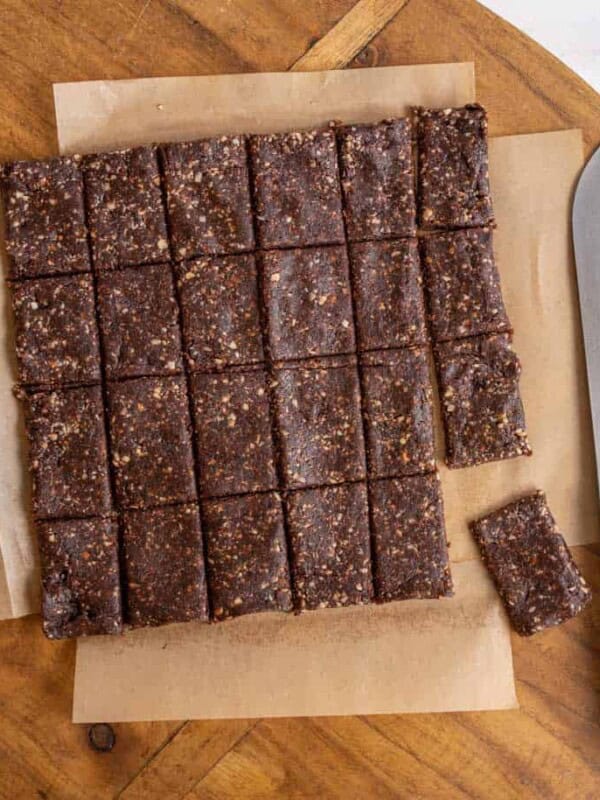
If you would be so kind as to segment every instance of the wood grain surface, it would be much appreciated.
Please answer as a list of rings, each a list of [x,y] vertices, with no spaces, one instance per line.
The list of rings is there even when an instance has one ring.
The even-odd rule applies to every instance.
[[[10,800],[91,800],[113,798],[212,800],[302,798],[357,800],[374,798],[518,800],[592,800],[600,795],[600,548],[578,548],[574,554],[599,597],[589,611],[568,625],[524,641],[514,637],[514,656],[521,710],[512,712],[252,721],[144,723],[115,726],[116,744],[111,753],[95,753],[88,745],[86,728],[69,723],[75,644],[44,641],[36,616],[0,624],[0,797]],[[549,54],[472,0],[116,0],[1,0],[0,5],[0,160],[56,154],[51,88],[54,81],[438,62],[475,60],[479,98],[490,110],[492,135],[583,127],[588,151],[600,142],[600,96]]]

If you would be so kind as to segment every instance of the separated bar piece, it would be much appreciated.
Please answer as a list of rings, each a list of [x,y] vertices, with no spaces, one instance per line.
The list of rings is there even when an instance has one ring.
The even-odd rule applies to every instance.
[[[84,176],[88,217],[94,266],[95,270],[108,270],[128,266],[135,266],[162,261],[170,255],[161,190],[156,147],[140,147],[88,156],[84,160]]]
[[[63,518],[104,515],[112,511],[108,472],[108,462],[104,423],[104,412],[100,386],[93,386],[27,394],[26,425],[30,445],[29,460],[33,483],[33,509],[37,518]]]
[[[394,241],[356,243],[350,246],[350,258],[356,306],[356,325],[360,351],[428,344],[425,308],[417,239],[407,239]]]
[[[169,222],[174,257],[179,260],[207,254],[227,254],[254,249],[254,241],[246,147],[243,136],[223,136],[218,138],[189,142],[167,144],[161,148],[162,164],[166,191]]]
[[[434,350],[439,382],[446,442],[446,463],[452,469],[531,454],[526,431],[524,413],[519,391],[520,361],[511,346],[511,337],[507,333],[476,337],[438,344]]]
[[[379,601],[385,601],[452,596],[453,590],[448,555],[440,482],[437,472],[429,475],[378,481],[374,481],[371,486],[371,504],[373,524],[374,578],[376,597]]]
[[[409,119],[397,119],[369,125],[349,125],[338,129],[342,189],[347,233],[350,241],[414,236],[416,229],[416,215],[412,150],[412,125]]]
[[[268,339],[271,356],[274,360],[300,359],[315,356],[341,354],[355,352],[355,343],[348,261],[345,247],[335,246],[323,248],[297,249],[266,252],[262,259],[262,276],[263,300],[266,310]]]
[[[419,109],[417,134],[418,144],[418,200],[420,225],[427,229],[467,227],[485,225],[493,222],[493,213],[490,193],[487,133],[488,128],[486,111],[478,104],[452,109]]]
[[[57,639],[99,634],[113,634],[121,632],[122,622],[118,551],[118,537],[117,522],[107,518],[87,518],[37,523],[38,540],[41,562],[43,631],[48,638]]]
[[[203,549],[198,507],[194,503],[142,511],[127,511],[123,517],[123,559],[127,591],[126,614],[127,621],[134,626],[156,625],[193,620],[204,620],[208,618],[206,583],[204,572]]]
[[[311,245],[344,243],[344,229],[341,204],[341,194],[335,136],[333,130],[311,130],[251,136],[249,142],[259,243],[261,248],[302,247]]]
[[[513,626],[520,635],[527,636],[564,622],[578,614],[591,600],[591,590],[581,575],[557,526],[543,492],[539,491],[522,498],[472,523],[471,530],[480,548],[483,559],[495,583]]]
[[[191,371],[211,371],[230,366],[253,364],[264,360],[259,312],[256,267],[253,254],[221,257],[203,257],[177,265],[177,277],[181,307],[185,352]]]
[[[202,495],[208,497],[276,489],[277,482],[267,381],[267,374],[263,368],[231,370],[217,374],[195,373],[190,377]]]
[[[250,613],[266,611],[291,611],[292,601],[281,500],[277,493],[265,493],[207,501],[203,505],[203,519],[206,530],[208,587],[213,618],[217,621]]]
[[[291,568],[294,593],[299,610],[356,605],[369,603],[372,597],[368,506],[366,485],[361,483],[294,491],[289,494],[287,501]]]
[[[504,306],[499,276],[494,257],[491,230],[487,228],[475,228],[427,236],[422,239],[424,273],[429,305],[430,322],[434,340],[443,341],[484,334],[511,331],[511,326]]]
[[[185,378],[181,377],[166,378],[143,378],[110,384],[108,388],[112,458],[117,499],[120,508],[146,508],[196,500],[196,494],[191,426]]]
[[[284,480],[288,488],[298,488],[366,479],[365,452],[360,409],[360,394],[356,362],[350,358],[316,360],[316,363],[302,362],[275,371],[275,392],[276,414],[280,437]]]
[[[4,165],[0,175],[5,210],[6,248],[9,256],[8,277],[17,279],[91,271],[85,223],[83,181],[79,167],[80,157],[72,156],[44,161],[19,161]]]
[[[100,327],[103,340],[105,365],[107,379],[112,380],[134,377],[174,374],[183,370],[182,349],[178,310],[170,265],[165,263],[141,268],[130,268],[110,273],[101,273],[98,277],[98,304]]]
[[[74,275],[61,277],[26,281],[12,285],[17,362],[20,382],[26,385],[51,386],[99,382],[101,378],[99,345],[94,303],[94,291],[91,275]]]
[[[362,379],[367,441],[367,449],[370,477],[396,477],[432,472],[435,468],[432,397],[427,351],[424,347],[404,350],[374,352],[361,355]]]

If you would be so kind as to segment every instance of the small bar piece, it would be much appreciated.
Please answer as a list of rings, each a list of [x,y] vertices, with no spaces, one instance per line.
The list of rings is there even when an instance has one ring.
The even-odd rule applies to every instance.
[[[290,542],[290,558],[294,593],[299,610],[366,604],[370,602],[372,594],[370,558],[369,523],[366,486],[362,482],[344,485],[295,491],[290,494],[287,501]]]
[[[161,190],[156,147],[139,147],[88,156],[84,159],[84,175],[86,199],[94,265],[95,270],[108,270],[128,266],[136,266],[163,261],[169,256],[169,246]]]
[[[354,243],[350,248],[350,258],[355,295],[357,332],[360,350],[364,351],[385,348],[396,348],[427,344],[428,340],[418,247],[416,238],[394,241]]]
[[[414,236],[416,228],[415,180],[412,155],[412,126],[409,119],[396,119],[368,125],[351,125],[340,128],[338,134],[345,219],[349,241]]]
[[[183,335],[187,360],[192,371],[210,371],[230,366],[258,363],[264,359],[259,313],[256,267],[253,254],[224,257],[205,257],[180,264],[176,267],[182,313]]]
[[[142,378],[109,385],[110,422],[112,453],[117,499],[120,508],[146,508],[196,500],[196,495],[191,426],[185,379],[181,377],[166,378]]]
[[[418,200],[420,225],[424,228],[431,229],[480,226],[493,223],[493,211],[490,193],[487,132],[488,128],[486,110],[478,104],[453,109],[419,109],[417,134],[418,144]]]
[[[277,493],[265,493],[207,501],[203,506],[203,518],[206,529],[207,555],[207,573],[211,608],[214,620],[219,621],[255,612],[292,610],[292,600],[281,499]]]
[[[428,296],[431,326],[434,340],[444,341],[489,333],[510,332],[511,327],[504,305],[498,271],[495,262],[492,244],[492,231],[488,228],[475,228],[427,236],[422,239],[425,282]]]
[[[9,258],[8,277],[16,279],[91,271],[85,223],[84,198],[79,155],[44,161],[19,161],[4,165],[0,172],[0,182],[4,199],[6,236],[6,247]]]
[[[333,130],[312,130],[251,136],[249,141],[254,185],[254,194],[257,216],[259,243],[261,248],[300,247],[323,244],[342,244],[344,240],[344,229],[341,204],[341,190],[338,167],[335,136]]]
[[[191,387],[201,482],[201,491],[204,497],[218,496],[276,489],[277,482],[266,372],[261,367],[251,371],[231,370],[218,374],[193,373],[191,380]]]
[[[558,529],[543,492],[538,491],[514,502],[472,523],[471,530],[480,548],[483,560],[495,583],[514,629],[522,636],[528,636],[547,628],[561,624],[575,616],[591,602],[591,591],[574,561],[563,537]]]
[[[340,354],[354,352],[355,344],[348,262],[345,247],[334,246],[325,248],[295,249],[265,253],[262,260],[263,280],[263,300],[267,313],[267,326],[271,356],[275,360],[299,359],[314,356]]]
[[[446,442],[446,463],[452,469],[525,455],[531,455],[526,430],[524,413],[519,391],[520,361],[512,348],[510,334],[497,334],[466,339],[438,344],[434,352],[438,375]]]
[[[393,351],[385,351],[363,354],[361,359],[368,460],[372,477],[395,477],[428,473],[435,469],[432,397],[427,351],[423,348]]]
[[[207,254],[227,254],[254,249],[254,241],[246,147],[243,136],[224,136],[206,140],[168,144],[161,148],[162,164],[166,191],[170,230],[175,258],[179,260]]]
[[[37,531],[41,565],[43,631],[50,640],[100,634],[118,634],[122,628],[122,622],[118,551],[118,531],[116,522],[107,518],[88,518],[37,523]]]
[[[98,277],[98,301],[100,324],[103,340],[106,375],[109,380],[156,375],[167,375],[181,372],[183,368],[178,312],[172,274],[169,263],[139,268],[130,268],[110,273],[101,273]]]
[[[85,516],[100,516],[111,512],[111,504],[102,394],[99,385],[27,394],[26,425],[30,445],[29,460],[33,483],[33,507],[36,518],[65,518]]]
[[[193,504],[129,512],[124,513],[123,540],[125,579],[127,590],[126,620],[135,627],[208,619],[207,594],[203,558],[203,548],[198,507]]]
[[[13,285],[13,305],[15,325],[15,334],[19,379],[22,384],[53,386],[99,382],[101,378],[99,345],[94,303],[94,291],[91,275],[74,275],[70,276],[24,281]]]
[[[376,599],[382,602],[421,598],[435,598],[452,596],[453,588],[449,562],[440,483],[438,473],[428,475],[372,482],[371,490],[371,503],[373,523],[374,575]]]
[[[288,488],[302,488],[362,479],[366,478],[365,453],[360,408],[360,394],[357,368],[352,359],[346,358],[337,361],[324,359],[307,367],[300,364],[276,371],[275,394],[277,418],[280,433],[284,479]]]

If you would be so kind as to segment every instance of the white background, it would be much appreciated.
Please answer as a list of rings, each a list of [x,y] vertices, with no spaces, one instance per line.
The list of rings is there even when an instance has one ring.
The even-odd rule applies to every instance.
[[[600,0],[482,0],[485,5],[536,40],[566,63],[596,89],[600,92]]]

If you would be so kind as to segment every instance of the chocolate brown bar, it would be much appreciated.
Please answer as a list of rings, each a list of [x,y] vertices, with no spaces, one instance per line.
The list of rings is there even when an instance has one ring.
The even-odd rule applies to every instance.
[[[217,138],[165,145],[161,150],[171,237],[175,258],[182,259],[208,254],[229,254],[254,248],[254,239],[245,141],[243,136],[223,136]]]
[[[30,445],[29,460],[33,483],[33,505],[36,518],[62,518],[103,515],[111,511],[111,503],[101,387],[93,386],[31,393],[27,395],[26,427]]]
[[[99,382],[101,377],[97,325],[95,316],[93,283],[90,275],[74,275],[61,277],[26,281],[13,285],[13,304],[15,327],[16,350],[20,380],[23,384],[55,386],[70,384]]]
[[[141,376],[166,375],[182,372],[183,366],[178,311],[170,264],[160,265],[130,268],[112,273],[101,273],[98,278],[98,305],[101,331],[103,339],[106,375],[109,380]]]
[[[259,243],[262,248],[301,247],[311,245],[344,243],[344,229],[341,205],[341,191],[338,168],[335,135],[332,130],[314,130],[252,136],[249,141],[252,165]]]
[[[396,351],[382,351],[365,354],[361,357],[368,458],[371,477],[395,477],[432,472],[435,468],[432,398],[427,352],[423,347]]]
[[[87,271],[91,268],[88,249],[84,206],[83,183],[79,168],[80,156],[72,156],[44,161],[19,161],[6,164],[0,174],[5,210],[6,246],[9,257],[9,278],[27,278]]]
[[[349,241],[412,236],[416,233],[415,180],[412,156],[412,125],[409,119],[397,119],[369,125],[351,125],[340,128],[338,134],[345,220]]]
[[[95,270],[109,270],[117,267],[134,266],[164,261],[169,255],[169,245],[161,192],[156,147],[139,147],[90,156],[84,158],[84,176],[89,225],[94,266]]]
[[[180,264],[176,267],[182,312],[183,335],[188,363],[191,370],[211,371],[228,366],[243,365],[261,362],[264,358],[259,315],[256,267],[253,254],[221,257],[205,257]]]
[[[487,114],[481,106],[474,104],[460,108],[449,109],[418,109],[419,218],[421,226],[428,229],[480,226],[493,222],[493,213],[490,193],[487,136]]]
[[[254,370],[232,370],[219,374],[193,373],[191,381],[191,388],[194,411],[202,495],[206,497],[236,494],[277,488],[271,420],[265,369],[258,368]]]
[[[434,474],[373,482],[371,487],[374,557],[374,578],[376,598],[381,601],[403,600],[414,598],[435,598],[453,595],[453,590],[449,564],[439,476]]]
[[[345,247],[328,247],[327,248],[295,249],[265,253],[262,260],[263,277],[262,281],[264,302],[266,307],[269,345],[272,358],[276,360],[299,359],[314,356],[348,353],[355,351],[355,341],[348,264]]]
[[[40,522],[36,525],[41,562],[43,631],[49,639],[57,639],[98,634],[115,634],[121,632],[122,622],[118,551],[118,532],[116,522],[106,518],[94,518]]]
[[[492,234],[490,228],[475,228],[423,237],[422,241],[424,256],[424,272],[429,304],[431,327],[435,341],[443,341],[484,334],[510,331],[511,327],[503,302],[499,276],[492,247]]]
[[[363,604],[370,602],[372,591],[367,493],[365,484],[354,483],[345,485],[294,491],[290,493],[287,501],[290,542],[290,558],[294,593],[300,610]]]
[[[394,241],[354,243],[350,248],[350,258],[355,295],[357,332],[360,350],[368,350],[405,347],[426,344],[428,340],[417,239],[407,239]]]
[[[559,625],[575,616],[591,602],[591,591],[576,565],[549,509],[544,492],[539,491],[522,498],[472,523],[471,530],[480,548],[483,559],[495,583],[514,628],[521,636],[528,636],[552,626]]]
[[[190,504],[140,511],[129,511],[124,514],[123,541],[125,580],[127,591],[126,617],[128,622],[135,627],[193,620],[206,620],[208,616],[206,583],[204,574],[203,549],[198,506]]]
[[[281,501],[278,493],[264,493],[206,501],[203,505],[203,518],[206,530],[208,585],[213,618],[217,621],[250,613],[265,611],[291,611],[292,602]]]
[[[526,431],[524,413],[519,391],[520,361],[512,349],[510,334],[497,334],[466,339],[438,344],[434,351],[442,404],[442,413],[446,437],[446,462],[450,468],[466,467],[491,461],[531,454]]]
[[[144,508],[196,500],[196,493],[191,426],[185,379],[181,377],[165,378],[142,378],[109,385],[110,426],[112,458],[117,499],[120,508]]]

